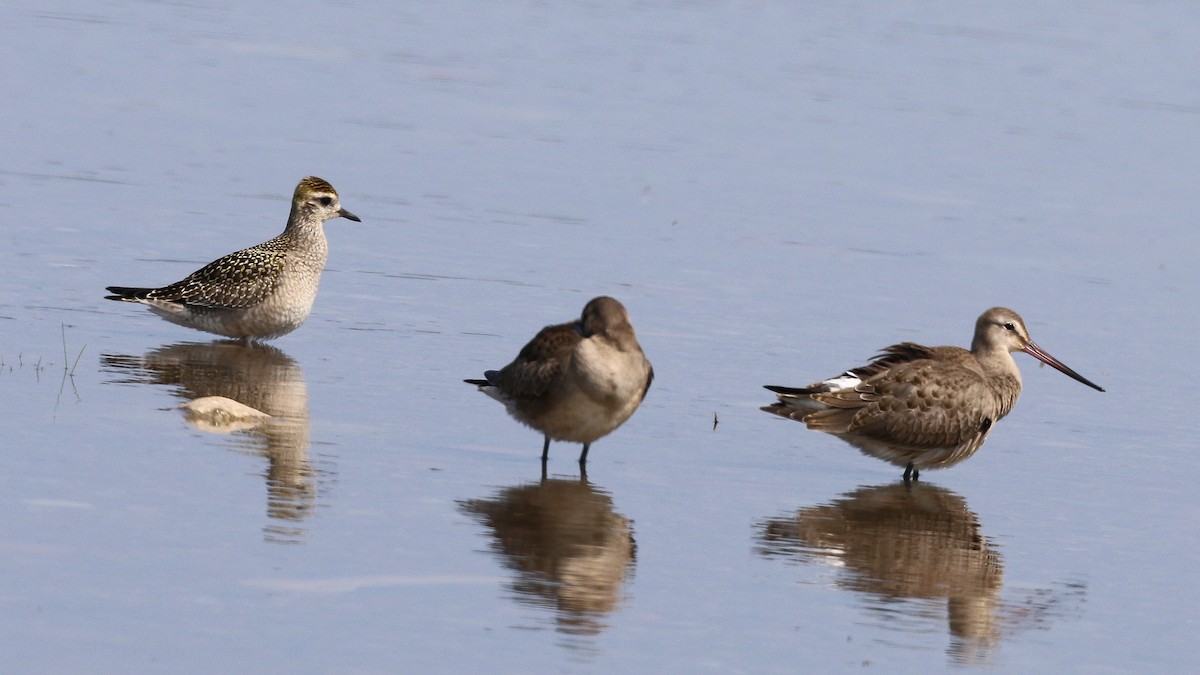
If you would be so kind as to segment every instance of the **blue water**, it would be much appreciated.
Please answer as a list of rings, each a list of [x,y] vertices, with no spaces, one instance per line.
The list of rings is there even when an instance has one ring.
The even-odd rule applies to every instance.
[[[19,2],[0,30],[6,60],[0,165],[0,430],[5,440],[0,467],[0,652],[11,672],[466,672],[824,672],[876,667],[909,672],[980,666],[1015,671],[1182,671],[1197,660],[1197,521],[1193,337],[1198,331],[1194,178],[1200,150],[1200,9],[1177,3],[981,3],[926,6],[681,3],[436,4],[296,3],[286,6]],[[1038,344],[1109,391],[1101,395],[1019,354],[1026,391],[977,456],[906,491],[895,468],[756,408],[771,400],[761,384],[804,384],[858,364],[891,342],[968,345],[975,316],[995,304],[1020,311]],[[105,285],[165,285],[224,253],[270,238],[282,228],[294,183],[309,173],[328,179],[363,222],[329,222],[330,260],[312,316],[301,329],[258,351],[232,347],[102,297]],[[574,462],[579,447],[556,443],[544,479],[537,460],[542,440],[461,380],[506,363],[542,325],[569,320],[600,293],[626,304],[657,378],[638,414],[592,448],[585,480]],[[266,427],[221,430],[190,422],[179,405],[208,394],[255,402],[277,417]]]

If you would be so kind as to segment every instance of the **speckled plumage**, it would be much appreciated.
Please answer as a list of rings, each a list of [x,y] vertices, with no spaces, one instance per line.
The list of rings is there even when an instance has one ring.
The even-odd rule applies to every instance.
[[[302,324],[310,312],[327,256],[327,243],[323,229],[324,221],[338,217],[359,221],[358,217],[341,207],[336,190],[326,181],[312,176],[301,179],[294,193],[290,215],[284,231],[275,238],[217,259],[178,282],[158,288],[110,287],[107,299],[145,304],[156,314],[173,323],[229,337],[251,340],[271,339],[290,332]]]
[[[905,477],[916,477],[921,469],[950,467],[972,456],[985,442],[996,422],[1012,411],[1021,390],[1021,375],[1010,352],[1023,351],[1096,390],[1104,391],[1042,350],[1031,340],[1022,319],[1012,310],[996,307],[978,317],[971,351],[952,346],[928,347],[906,342],[888,347],[868,365],[847,371],[842,375],[801,388],[767,386],[779,399],[761,410],[803,422],[811,429],[836,435],[867,454],[906,468]]]
[[[515,360],[498,371],[486,371],[485,378],[464,380],[505,405],[510,415],[524,424],[544,434],[542,461],[547,460],[550,441],[555,440],[583,443],[580,464],[585,462],[591,442],[610,433],[626,421],[640,405],[653,379],[653,369],[642,351],[624,305],[613,298],[602,296],[588,302],[578,321],[545,327],[522,349]]]

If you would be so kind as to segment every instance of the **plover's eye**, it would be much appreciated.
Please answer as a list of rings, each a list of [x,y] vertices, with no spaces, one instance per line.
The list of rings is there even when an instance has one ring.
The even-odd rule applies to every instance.
[[[327,207],[331,205],[333,201],[332,197],[327,196],[323,196],[318,200],[321,205]]]
[[[1007,322],[1003,324],[1003,328],[1008,331],[1015,331],[1015,325],[1011,322]]]

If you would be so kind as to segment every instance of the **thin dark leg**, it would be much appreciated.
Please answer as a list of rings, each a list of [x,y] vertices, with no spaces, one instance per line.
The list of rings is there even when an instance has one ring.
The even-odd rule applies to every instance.
[[[917,480],[919,477],[919,471],[914,466],[912,462],[908,462],[907,466],[903,475],[904,480],[908,481],[911,477],[912,480]]]
[[[541,462],[541,479],[544,483],[547,479],[547,461],[544,457]]]
[[[550,439],[547,435],[545,437],[542,456],[541,458],[543,463],[547,462],[548,456],[548,452],[550,444]]]
[[[590,443],[584,443],[583,448],[581,454],[579,458],[579,462],[581,466],[586,464],[587,456],[590,447]]]

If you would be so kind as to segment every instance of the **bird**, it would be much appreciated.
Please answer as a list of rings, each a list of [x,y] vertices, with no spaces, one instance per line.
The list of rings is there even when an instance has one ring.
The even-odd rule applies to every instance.
[[[968,459],[984,444],[996,422],[1011,412],[1021,391],[1022,379],[1011,352],[1024,352],[1097,391],[1105,390],[1071,369],[1033,342],[1022,318],[1010,308],[993,307],[978,317],[970,351],[956,346],[929,347],[905,341],[885,348],[867,365],[845,371],[841,375],[800,388],[765,385],[778,399],[760,410],[805,423],[809,429],[833,434],[870,456],[904,467],[904,479],[918,479],[920,470],[946,468]]]
[[[302,179],[296,187],[286,227],[281,234],[260,244],[223,256],[177,282],[158,288],[110,286],[104,299],[144,304],[155,314],[175,324],[248,342],[272,339],[287,334],[300,326],[309,316],[329,250],[322,225],[325,221],[339,217],[358,222],[361,218],[341,207],[337,191],[323,179],[310,176]]]
[[[579,464],[585,466],[591,443],[615,430],[633,414],[646,395],[654,376],[652,365],[644,355],[625,307],[613,297],[601,296],[588,301],[579,320],[545,327],[525,345],[513,361],[499,370],[486,371],[483,379],[465,379],[466,383],[478,386],[480,391],[504,404],[512,418],[544,434],[542,463],[547,461],[551,440],[583,443]]]

